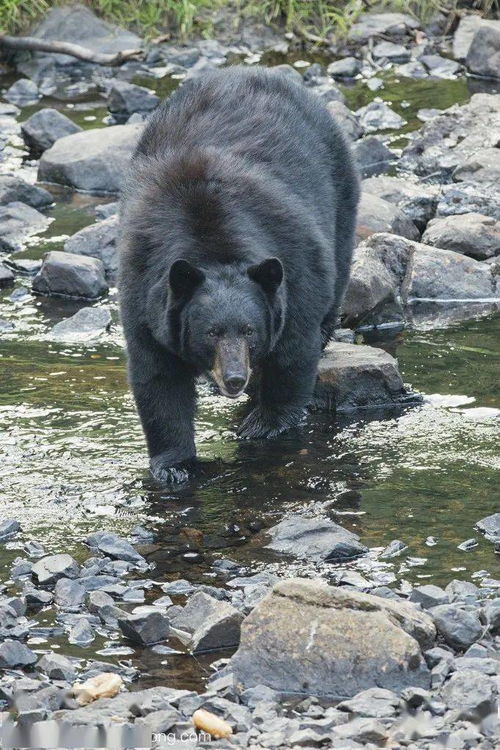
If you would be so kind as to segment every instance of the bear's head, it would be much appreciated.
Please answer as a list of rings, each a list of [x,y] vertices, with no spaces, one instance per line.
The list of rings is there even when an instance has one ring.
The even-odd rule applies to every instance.
[[[204,270],[183,259],[172,262],[168,276],[167,322],[170,346],[199,372],[210,374],[223,395],[232,398],[240,396],[246,388],[252,370],[275,346],[283,328],[285,299],[283,279],[284,273],[281,261],[276,258],[269,258],[259,263],[244,267],[232,264],[219,264]]]

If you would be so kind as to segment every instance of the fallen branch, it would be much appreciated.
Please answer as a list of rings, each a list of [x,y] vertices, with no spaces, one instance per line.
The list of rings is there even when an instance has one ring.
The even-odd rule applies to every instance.
[[[4,47],[15,50],[24,50],[53,53],[68,55],[84,61],[107,66],[117,66],[128,60],[136,59],[142,56],[143,51],[139,49],[127,50],[111,54],[95,52],[82,46],[68,42],[44,40],[33,37],[15,37],[3,34],[0,34],[0,47]]]

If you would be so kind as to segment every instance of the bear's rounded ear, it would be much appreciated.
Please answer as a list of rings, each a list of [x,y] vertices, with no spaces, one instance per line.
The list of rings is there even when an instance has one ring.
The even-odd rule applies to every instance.
[[[261,285],[265,292],[272,294],[276,292],[283,280],[284,274],[284,270],[281,261],[277,258],[268,258],[260,263],[249,267],[247,272],[250,278],[257,283]]]
[[[175,297],[188,297],[192,295],[197,287],[205,280],[205,274],[199,269],[194,266],[188,261],[184,259],[177,259],[171,265],[169,273],[169,287]]]

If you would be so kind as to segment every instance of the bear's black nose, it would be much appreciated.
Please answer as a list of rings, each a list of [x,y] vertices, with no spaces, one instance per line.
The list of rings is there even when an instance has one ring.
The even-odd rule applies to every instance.
[[[239,375],[231,375],[224,380],[225,387],[229,393],[234,394],[239,393],[243,388],[245,386],[246,380],[243,376]]]

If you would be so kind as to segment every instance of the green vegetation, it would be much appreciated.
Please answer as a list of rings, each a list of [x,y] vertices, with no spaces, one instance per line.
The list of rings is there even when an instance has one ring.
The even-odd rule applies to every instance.
[[[136,30],[149,38],[170,31],[182,38],[187,38],[194,33],[209,37],[213,32],[215,19],[225,11],[226,26],[231,18],[252,17],[266,24],[277,24],[310,37],[323,37],[332,29],[341,34],[345,33],[361,12],[375,7],[411,13],[426,21],[438,10],[445,10],[452,14],[455,9],[466,6],[486,14],[496,13],[500,8],[500,0],[472,0],[466,3],[459,0],[363,0],[81,0],[103,18]],[[12,33],[22,33],[55,4],[49,0],[0,0],[0,31]]]

